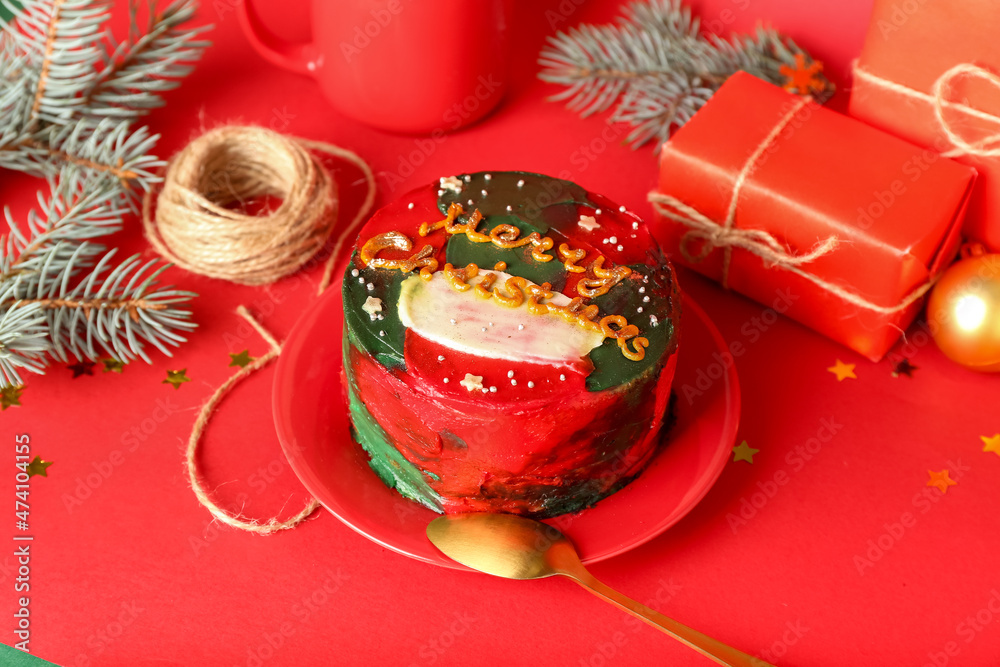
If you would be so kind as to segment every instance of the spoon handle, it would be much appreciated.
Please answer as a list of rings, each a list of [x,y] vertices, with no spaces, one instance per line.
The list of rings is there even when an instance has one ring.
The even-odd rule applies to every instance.
[[[629,598],[599,581],[587,572],[575,573],[569,577],[598,597],[614,605],[694,649],[718,663],[731,667],[774,667],[770,663],[742,652],[719,641],[705,635]]]

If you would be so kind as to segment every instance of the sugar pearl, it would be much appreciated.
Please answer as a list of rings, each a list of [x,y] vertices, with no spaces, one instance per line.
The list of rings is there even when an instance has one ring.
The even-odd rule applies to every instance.
[[[609,242],[612,244],[616,244],[617,242],[617,238],[616,236],[612,236],[609,238]]]
[[[619,212],[624,213],[626,212],[626,208],[624,205],[619,207]]]
[[[484,175],[484,180],[488,181],[492,178],[491,174],[488,173]]]
[[[534,386],[535,386],[533,381],[529,381],[527,384],[528,388],[534,388]]]
[[[446,358],[442,355],[440,355],[437,357],[438,361],[444,361],[445,359]]]
[[[351,273],[352,276],[354,277],[358,277],[359,275],[359,270],[357,269],[353,269]]]
[[[414,207],[414,203],[412,202],[408,204],[408,209],[412,210]]]
[[[643,301],[644,303],[648,303],[650,299],[649,298],[648,296],[644,296],[643,299]]]
[[[368,283],[366,286],[366,287],[368,291],[372,291],[374,290],[374,286],[373,283]]]
[[[560,374],[559,378],[561,381],[565,381],[566,379],[566,378],[565,374]]]
[[[450,379],[446,377],[442,379],[444,383],[449,383],[450,381]]]
[[[621,251],[623,251],[623,245],[619,244],[616,249],[620,252]]]
[[[511,384],[512,386],[516,386],[517,384],[517,380],[515,379],[511,379]]]
[[[632,227],[634,230],[638,230],[639,228],[639,223],[637,222],[633,222],[632,225]]]
[[[496,386],[491,386],[490,385],[489,390],[491,393],[496,393],[497,389]]]
[[[514,374],[514,372],[513,370],[509,370],[507,374],[508,379],[509,378],[513,378]]]
[[[520,188],[521,188],[524,186],[525,182],[523,179],[520,179],[517,183],[517,187]]]
[[[602,210],[599,208],[597,209],[595,209],[595,215],[600,215],[602,214]]]

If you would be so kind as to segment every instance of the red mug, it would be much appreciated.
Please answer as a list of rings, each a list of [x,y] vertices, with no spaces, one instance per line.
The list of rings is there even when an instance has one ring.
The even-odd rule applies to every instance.
[[[511,0],[312,0],[312,42],[292,43],[279,39],[266,29],[248,0],[238,4],[242,27],[254,49],[272,63],[315,79],[333,106],[345,115],[381,129],[407,133],[427,133],[453,130],[482,118],[501,100],[506,82],[506,56],[511,8]]]

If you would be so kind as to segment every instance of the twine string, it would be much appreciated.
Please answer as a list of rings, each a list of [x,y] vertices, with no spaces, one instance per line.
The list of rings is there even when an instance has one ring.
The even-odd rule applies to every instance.
[[[314,512],[321,504],[313,497],[300,512],[284,520],[273,517],[262,523],[258,520],[245,517],[241,514],[231,513],[220,507],[212,498],[201,482],[197,459],[197,451],[203,435],[214,411],[231,389],[240,382],[278,357],[281,351],[281,345],[242,305],[237,308],[237,313],[247,321],[270,346],[269,351],[260,357],[255,359],[228,378],[211,396],[201,409],[193,427],[187,446],[185,458],[188,477],[196,498],[219,521],[229,526],[264,535],[293,528]]]
[[[964,103],[950,100],[947,97],[955,80],[966,76],[983,80],[995,88],[1000,89],[1000,76],[985,68],[969,63],[960,63],[947,70],[936,79],[929,94],[880,76],[856,64],[853,69],[855,77],[861,79],[878,88],[899,94],[911,99],[931,104],[939,127],[952,145],[953,149],[941,154],[946,157],[974,156],[979,157],[996,157],[1000,155],[1000,131],[972,142],[968,141],[957,132],[953,122],[945,118],[945,110],[950,109],[959,113],[966,117],[1000,125],[1000,116],[970,106]]]
[[[358,155],[335,145],[285,136],[260,127],[224,126],[203,134],[185,147],[169,162],[153,216],[152,192],[147,192],[143,202],[143,223],[148,240],[159,253],[173,263],[195,273],[247,285],[268,285],[302,268],[329,242],[340,209],[335,180],[313,153],[325,153],[355,165],[363,174],[368,189],[356,216],[343,228],[326,262],[317,293],[322,293],[330,284],[335,263],[344,244],[370,212],[376,193],[374,174]],[[290,529],[312,514],[321,504],[313,497],[299,513],[282,521],[275,516],[263,522],[224,510],[215,502],[202,483],[197,458],[198,448],[215,410],[234,386],[281,355],[281,344],[241,305],[236,310],[269,345],[269,351],[234,373],[205,401],[193,426],[185,453],[186,471],[196,498],[217,520],[229,526],[262,535]],[[229,206],[263,196],[281,197],[281,204],[274,210],[255,216]]]
[[[764,138],[745,162],[734,183],[727,212],[719,231],[707,237],[703,234],[699,235],[706,240],[706,255],[716,245],[715,241],[720,241],[724,252],[723,260],[722,281],[723,287],[728,288],[728,279],[732,248],[741,238],[743,243],[749,243],[751,234],[746,230],[739,230],[734,227],[739,197],[745,184],[757,167],[758,160],[802,108],[808,103],[809,98],[798,99]],[[687,242],[682,239],[682,248],[693,238],[689,237]],[[765,239],[764,246],[769,245]]]

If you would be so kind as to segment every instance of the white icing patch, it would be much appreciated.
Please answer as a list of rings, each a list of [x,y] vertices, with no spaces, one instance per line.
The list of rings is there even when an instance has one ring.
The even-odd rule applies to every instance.
[[[370,317],[373,322],[378,318],[377,314],[382,311],[382,302],[379,298],[368,296],[362,308]]]
[[[532,315],[527,312],[527,299],[517,308],[505,307],[494,300],[481,298],[471,289],[465,292],[455,291],[441,274],[437,274],[428,282],[413,274],[402,283],[398,306],[401,323],[422,337],[461,352],[487,358],[558,365],[573,365],[602,343],[604,336],[552,315]],[[511,275],[503,272],[481,270],[478,276],[467,281],[474,286],[486,274],[491,273],[497,276],[493,289],[506,290],[502,286]],[[549,301],[560,306],[568,304],[571,298],[558,293]],[[488,322],[493,322],[493,327],[483,327]]]

